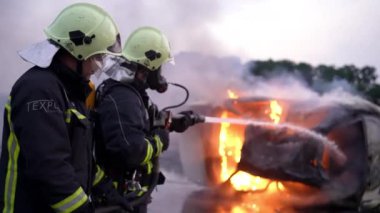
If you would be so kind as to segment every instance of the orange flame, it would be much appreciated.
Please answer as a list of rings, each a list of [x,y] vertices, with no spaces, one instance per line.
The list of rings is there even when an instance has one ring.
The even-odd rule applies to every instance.
[[[222,181],[226,181],[234,171],[235,168],[237,163],[240,161],[240,150],[242,147],[242,139],[238,136],[233,134],[233,132],[229,132],[228,130],[231,124],[227,123],[222,123],[220,132],[219,137],[219,154],[221,157],[222,162],[221,163],[221,179]],[[221,117],[226,119],[228,114],[225,110],[225,112],[223,112]],[[234,164],[235,166],[235,167],[231,167],[230,164]]]
[[[242,203],[241,205],[235,206],[232,208],[231,213],[243,213],[256,212],[260,212],[260,207],[256,204],[252,204]]]
[[[218,151],[221,158],[221,165],[220,178],[223,182],[227,180],[232,174],[236,169],[237,164],[240,160],[241,156],[241,149],[243,145],[242,133],[242,129],[238,130],[231,127],[230,123],[222,123],[219,136],[219,149]],[[242,191],[247,191],[252,190],[252,191],[264,189],[268,186],[267,191],[272,192],[284,189],[281,183],[277,184],[273,181],[257,176],[254,176],[248,173],[242,171],[238,171],[233,177],[231,177],[230,181],[235,190]],[[282,113],[282,108],[277,101],[270,101],[270,107],[271,111],[269,116],[276,124],[280,122]],[[229,96],[230,98],[237,97],[232,91],[228,90]],[[224,111],[221,116],[223,118],[228,118],[228,112]]]
[[[278,124],[279,123],[281,118],[282,112],[283,111],[281,105],[275,100],[274,100],[270,102],[270,106],[271,110],[270,115],[269,115],[271,119],[272,119],[275,124]]]

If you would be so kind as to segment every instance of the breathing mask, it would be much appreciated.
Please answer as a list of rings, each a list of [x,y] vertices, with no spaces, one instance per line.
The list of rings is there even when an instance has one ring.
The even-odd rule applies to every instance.
[[[161,66],[159,69],[152,71],[148,72],[147,83],[150,89],[158,91],[159,93],[163,93],[167,90],[168,86],[168,85],[167,81],[165,77],[161,75]]]

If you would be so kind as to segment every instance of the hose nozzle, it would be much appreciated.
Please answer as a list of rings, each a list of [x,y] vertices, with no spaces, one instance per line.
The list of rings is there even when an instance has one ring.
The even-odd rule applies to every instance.
[[[204,123],[205,121],[205,116],[197,114],[193,114],[191,117],[193,121],[194,124],[200,123]]]

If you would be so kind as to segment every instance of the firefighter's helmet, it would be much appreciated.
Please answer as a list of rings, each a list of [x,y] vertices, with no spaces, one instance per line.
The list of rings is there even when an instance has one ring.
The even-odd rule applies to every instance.
[[[141,27],[132,32],[126,41],[123,49],[122,54],[127,60],[140,64],[146,67],[150,70],[153,71],[159,68],[163,64],[168,61],[172,60],[169,42],[166,36],[159,30],[155,28],[151,27]]]
[[[48,38],[52,40],[60,46],[64,48],[78,60],[85,60],[96,54],[104,54],[102,53],[117,55],[121,55],[121,49],[119,32],[117,27],[110,15],[102,9],[95,5],[87,3],[76,3],[65,8],[48,27],[44,30]]]

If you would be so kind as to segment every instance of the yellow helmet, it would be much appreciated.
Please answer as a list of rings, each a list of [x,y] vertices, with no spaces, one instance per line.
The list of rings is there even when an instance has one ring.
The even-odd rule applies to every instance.
[[[65,8],[49,26],[44,30],[48,38],[52,40],[65,49],[77,59],[80,60],[86,60],[92,55],[105,53],[115,55],[121,55],[121,49],[119,32],[117,27],[110,15],[98,6],[86,3],[76,3]]]
[[[162,32],[155,28],[151,27],[141,27],[132,32],[126,41],[123,49],[122,54],[126,59],[142,65],[146,67],[152,71],[157,69],[164,63],[172,59],[170,52],[170,47],[169,42],[166,36]]]

